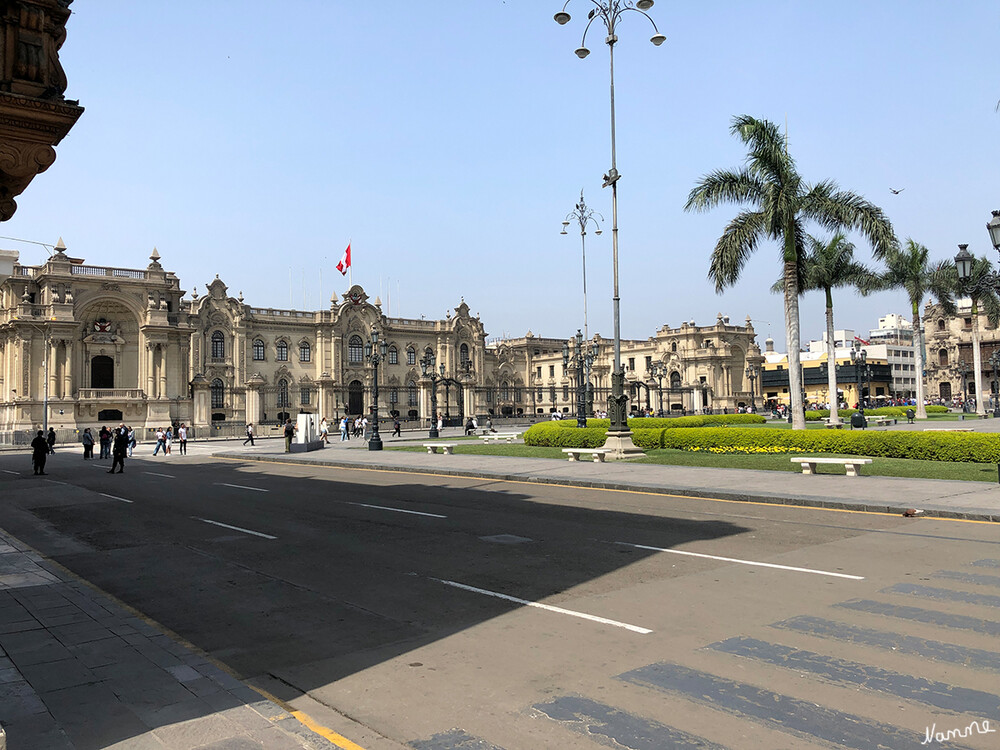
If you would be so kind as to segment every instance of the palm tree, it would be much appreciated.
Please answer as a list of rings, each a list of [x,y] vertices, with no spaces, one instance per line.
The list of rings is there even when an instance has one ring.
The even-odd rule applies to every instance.
[[[886,270],[861,288],[863,294],[892,289],[904,289],[910,302],[913,319],[914,340],[913,344],[916,375],[916,386],[917,418],[926,419],[924,399],[924,379],[923,334],[920,312],[924,298],[929,295],[936,298],[946,314],[955,314],[953,295],[957,281],[957,274],[951,261],[941,261],[933,266],[929,264],[929,250],[908,237],[902,249],[895,249],[885,256]]]
[[[1000,322],[1000,298],[988,280],[992,275],[992,265],[986,257],[976,257],[973,262],[969,279],[963,282],[955,274],[956,289],[959,294],[968,293],[971,301],[972,333],[973,363],[975,382],[976,404],[976,414],[985,414],[985,404],[983,398],[982,365],[979,335],[979,310],[980,304],[991,326],[995,328]]]
[[[809,185],[800,176],[777,126],[770,122],[744,115],[734,118],[730,131],[749,147],[744,167],[738,171],[722,170],[705,175],[690,193],[684,210],[706,211],[723,203],[750,204],[752,208],[742,211],[730,221],[712,253],[708,277],[714,281],[718,293],[736,283],[744,266],[761,241],[769,239],[781,242],[784,272],[784,300],[789,373],[789,387],[794,429],[805,429],[799,351],[798,266],[804,247],[804,223],[811,220],[832,231],[858,230],[870,241],[877,257],[882,257],[898,244],[890,223],[880,209],[854,193],[839,190],[831,180]]]
[[[806,234],[807,252],[799,258],[799,294],[814,290],[824,292],[826,300],[826,321],[828,388],[830,396],[830,423],[840,423],[838,415],[838,400],[832,289],[845,287],[866,288],[871,285],[875,273],[866,266],[854,260],[855,245],[848,241],[843,233],[838,232],[828,241],[823,241],[811,235]],[[781,292],[784,288],[784,279],[779,279],[772,287],[772,292]]]

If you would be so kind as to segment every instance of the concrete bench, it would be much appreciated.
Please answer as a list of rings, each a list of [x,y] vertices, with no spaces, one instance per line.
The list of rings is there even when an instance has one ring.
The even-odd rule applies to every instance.
[[[454,443],[424,443],[423,447],[427,448],[428,453],[433,454],[437,454],[439,448],[446,454],[452,454],[454,447],[458,444]]]
[[[858,468],[862,465],[873,463],[870,458],[832,458],[802,457],[794,457],[789,460],[794,463],[800,463],[803,475],[816,474],[816,468],[818,464],[823,464],[844,465],[845,467],[847,476],[859,476]]]
[[[610,450],[601,448],[596,449],[574,448],[565,448],[561,451],[569,455],[569,461],[579,461],[581,455],[587,455],[592,456],[594,462],[604,462],[607,454],[611,452]]]
[[[880,426],[897,423],[897,419],[889,416],[874,416],[870,417],[867,417],[868,421],[875,424]]]
[[[519,438],[520,433],[494,433],[490,434],[482,435],[481,438],[485,444],[486,443],[504,441],[508,443],[512,443]]]
[[[970,432],[974,432],[974,428],[923,428],[923,431],[947,431]]]
[[[826,429],[841,429],[845,426],[845,422],[841,419],[834,423],[830,417],[826,417],[822,420]]]

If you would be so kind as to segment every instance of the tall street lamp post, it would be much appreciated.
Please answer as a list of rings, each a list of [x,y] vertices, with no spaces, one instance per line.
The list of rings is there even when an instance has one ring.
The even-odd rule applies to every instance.
[[[659,32],[653,20],[645,11],[654,6],[652,0],[623,0],[591,0],[591,8],[580,46],[574,52],[581,59],[587,58],[591,51],[585,47],[586,35],[591,25],[599,19],[608,32],[605,41],[609,48],[610,56],[610,99],[611,169],[604,175],[602,187],[612,187],[613,308],[614,332],[614,352],[609,409],[610,425],[605,446],[612,448],[616,457],[639,453],[632,443],[627,421],[627,407],[628,397],[624,392],[624,373],[621,366],[620,309],[618,255],[618,232],[617,183],[620,177],[616,164],[616,131],[614,85],[614,45],[618,42],[617,26],[623,15],[630,10],[646,17],[652,25],[655,33],[650,40],[655,46],[660,46],[665,40],[665,36]],[[567,0],[562,9],[553,18],[559,25],[564,25],[572,19],[566,10],[571,0]]]
[[[851,361],[855,368],[858,394],[858,402],[859,410],[863,413],[865,404],[862,386],[864,373],[867,366],[867,353],[855,340],[855,344],[850,353]]]
[[[574,346],[571,352],[569,342],[563,344],[563,364],[565,368],[574,370],[576,374],[577,416],[578,427],[583,428],[587,426],[586,416],[587,390],[589,383],[589,372],[596,355],[596,344],[591,343],[585,349],[583,335],[579,329],[573,340]]]
[[[663,417],[662,381],[663,378],[666,374],[666,367],[664,363],[660,362],[653,362],[649,368],[648,373],[657,380],[658,386],[658,417]]]
[[[370,451],[381,451],[384,447],[379,433],[378,388],[378,366],[387,357],[387,346],[385,339],[381,340],[377,329],[374,326],[371,330],[370,341],[365,344],[365,354],[373,369],[373,384],[372,388],[373,400],[372,434],[368,446]]]
[[[756,413],[755,396],[755,382],[758,376],[758,369],[756,365],[751,364],[746,367],[746,376],[750,382],[751,402],[751,413]]]
[[[1000,374],[1000,350],[995,350],[990,357],[990,363],[992,367],[991,394],[993,413],[993,417],[1000,417]]]
[[[568,214],[562,223],[563,227],[560,234],[564,235],[568,234],[567,228],[574,219],[578,222],[580,229],[582,257],[583,296],[584,314],[584,338],[589,339],[587,300],[587,287],[585,241],[588,226],[592,223],[596,228],[594,233],[599,236],[603,233],[598,220],[593,217],[598,215],[603,222],[604,218],[601,214],[595,212],[585,204],[583,190],[581,189],[580,201],[576,205],[573,211]]]
[[[982,397],[983,388],[982,381],[982,365],[978,319],[978,301],[984,292],[990,288],[991,280],[988,275],[973,279],[972,277],[975,258],[968,250],[968,244],[959,244],[959,252],[955,257],[956,268],[962,293],[970,297],[972,304],[972,334],[973,368],[975,387],[975,394],[976,414],[985,415],[985,407]]]
[[[439,438],[439,433],[437,427],[437,397],[436,393],[437,383],[437,379],[435,369],[435,357],[431,354],[426,354],[420,361],[422,373],[425,377],[429,377],[431,381],[431,423],[429,433],[429,438],[434,439]]]
[[[962,410],[964,414],[968,411],[967,402],[968,401],[967,394],[967,383],[969,372],[969,368],[968,363],[964,360],[959,361],[959,371],[962,381],[962,390],[963,394],[962,405]]]

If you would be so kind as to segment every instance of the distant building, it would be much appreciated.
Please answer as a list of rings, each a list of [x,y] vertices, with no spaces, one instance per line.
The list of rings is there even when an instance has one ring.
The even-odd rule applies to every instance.
[[[923,315],[925,337],[927,398],[949,402],[975,396],[974,358],[972,340],[973,320],[970,299],[961,299],[956,302],[958,312],[953,316],[945,315],[940,305],[935,303],[927,303]],[[991,326],[980,309],[978,317],[983,389],[981,396],[984,404],[990,404],[996,390],[994,371],[991,361],[995,354],[1000,358],[1000,332]]]

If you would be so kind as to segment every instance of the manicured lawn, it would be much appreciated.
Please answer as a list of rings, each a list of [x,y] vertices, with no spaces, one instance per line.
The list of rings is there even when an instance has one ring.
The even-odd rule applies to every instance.
[[[939,479],[997,483],[997,466],[993,464],[927,461],[874,457],[871,464],[860,468],[863,475]],[[659,449],[648,452],[645,458],[632,460],[633,463],[649,463],[667,465],[800,472],[802,467],[790,461],[792,454],[748,455],[682,451],[674,449]],[[566,458],[559,447],[535,447],[518,444],[485,445],[479,444],[461,445],[455,448],[455,454],[492,455],[531,458]],[[844,474],[843,466],[818,466],[818,473]],[[390,449],[422,452],[427,450],[419,446]],[[816,454],[802,453],[794,455],[813,455],[831,457],[835,454]]]

